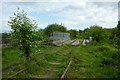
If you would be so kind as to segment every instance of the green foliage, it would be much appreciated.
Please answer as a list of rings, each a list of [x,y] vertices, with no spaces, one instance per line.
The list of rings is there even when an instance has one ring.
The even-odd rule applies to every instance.
[[[83,31],[81,30],[79,30],[76,36],[77,36],[78,39],[82,39],[83,37]]]
[[[109,47],[105,46],[99,46],[101,47],[97,47],[95,50],[95,52],[100,51],[101,52],[105,51],[109,51],[111,49]]]
[[[18,64],[22,61],[26,59],[24,57],[20,58],[19,52],[20,53],[22,52],[17,48],[19,47],[12,47],[10,48],[3,48],[2,51],[2,69],[5,69],[13,65]]]
[[[25,61],[25,57],[21,57],[21,53],[20,55],[21,52],[18,47],[14,46],[16,47],[4,48],[2,48],[2,68],[3,70],[9,68],[11,66],[17,65],[24,62],[22,61]],[[46,51],[50,51],[49,50],[54,48],[56,46],[48,45],[38,45],[34,50],[34,55],[32,55],[32,61],[38,61],[36,60],[40,59],[40,57],[38,58],[35,56],[38,54],[42,54]]]
[[[119,20],[117,26],[118,30],[120,30],[120,22]]]
[[[1,33],[1,35],[10,35],[10,33],[9,33],[3,32],[5,33]]]
[[[44,39],[43,35],[44,37],[44,30],[42,29],[38,29],[38,31],[36,31],[37,37],[36,38],[38,39],[35,39],[39,41]]]
[[[18,74],[18,75],[13,78],[15,78],[19,80],[24,79],[32,79],[34,77],[24,74],[26,73],[22,73]]]
[[[113,67],[114,63],[114,60],[112,58],[104,57],[103,56],[103,61],[100,63],[103,65],[112,65]],[[102,67],[102,66],[101,65],[101,67]]]
[[[74,57],[74,58],[71,65],[66,74],[66,76],[73,78],[117,78],[119,76],[118,71],[119,67],[117,66],[119,65],[118,58],[117,56],[119,55],[118,52],[119,51],[107,43],[95,42],[94,43],[90,43],[85,46],[82,46],[81,44],[73,50],[72,54]],[[74,72],[74,76],[73,74]]]
[[[37,64],[35,64],[33,65],[32,66],[28,68],[28,72],[31,74],[40,74],[38,73],[44,69]]]
[[[90,29],[87,30],[88,35],[93,37],[92,38],[92,39],[98,42],[99,42],[99,41],[104,39],[103,34],[103,32],[102,27],[100,27],[96,25],[95,26],[91,26]]]
[[[112,28],[111,30],[110,28],[108,32],[112,34],[110,35],[109,39],[110,43],[114,45],[113,46],[117,48],[118,46],[117,47],[119,36],[118,38],[119,33],[118,35],[118,29],[116,28]]]
[[[103,41],[108,41],[111,35],[111,31],[110,33],[109,29],[104,29],[101,27],[97,25],[94,25],[89,28],[86,28],[82,33],[83,38],[87,38],[88,40],[89,36],[93,36],[92,37],[93,40],[98,42]]]
[[[56,77],[60,76],[62,74],[69,62],[70,57],[73,56],[72,64],[70,66],[67,71],[66,76],[73,78],[101,78],[117,78],[119,76],[117,70],[118,72],[118,62],[117,60],[119,59],[118,55],[118,50],[113,47],[110,45],[106,43],[100,43],[102,42],[97,43],[93,42],[95,43],[89,43],[85,46],[82,46],[82,44],[79,44],[79,46],[74,46],[74,48],[70,45],[63,45],[52,51],[47,54],[43,54],[45,55],[38,57],[39,56],[35,56],[36,60],[34,61],[39,63],[33,65],[28,63],[29,67],[27,71],[24,72],[26,72],[26,76],[25,74],[19,74],[16,76],[14,77],[19,78],[23,77],[22,76],[26,78],[30,78],[31,76],[29,75],[35,75],[37,76],[42,75]],[[58,65],[50,64],[48,63],[50,62],[63,63]],[[46,68],[53,69],[53,70],[56,69],[59,71],[55,71],[49,70],[51,71],[46,70]],[[43,48],[45,48],[46,45],[39,45]],[[14,73],[19,72],[17,71],[21,69],[20,68],[18,70],[18,67]],[[63,59],[59,61],[58,60],[58,59]],[[71,51],[72,47],[74,49]],[[21,67],[22,70],[23,67]],[[15,53],[17,54],[16,51]],[[96,49],[96,53],[95,51]],[[73,74],[74,72],[74,76]],[[10,77],[10,74],[9,75]],[[5,77],[6,79],[6,76]]]
[[[77,30],[72,30],[72,29],[68,31],[70,34],[71,39],[73,39],[77,38],[77,32],[78,34]]]
[[[44,31],[45,31],[45,35],[48,37],[52,34],[50,33],[57,32],[66,32],[66,27],[65,27],[62,25],[57,24],[55,23],[56,24],[51,24],[46,27]]]
[[[117,30],[118,34],[118,44],[117,42],[119,51],[120,49],[120,21],[118,21],[118,23],[117,27],[118,31]]]
[[[27,60],[28,58],[29,60],[30,54],[32,52],[32,48],[34,47],[34,42],[37,37],[36,31],[37,25],[35,21],[31,21],[27,16],[27,12],[26,14],[23,10],[21,11],[20,12],[19,7],[15,14],[14,15],[13,17],[10,17],[10,21],[8,21],[9,25],[10,27],[11,25],[12,32],[11,30],[12,35],[12,39],[13,39],[15,44],[19,46],[20,50],[24,53],[21,55],[25,55]]]
[[[45,59],[41,60],[37,63],[40,67],[45,67],[48,63]]]

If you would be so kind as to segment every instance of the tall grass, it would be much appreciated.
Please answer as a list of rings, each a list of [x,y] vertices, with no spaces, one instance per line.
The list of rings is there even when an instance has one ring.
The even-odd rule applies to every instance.
[[[118,73],[118,50],[110,45],[111,44],[103,43],[89,43],[85,46],[83,46],[80,44],[77,48],[76,47],[72,53],[74,57],[73,63],[72,64],[70,68],[67,73],[68,78],[69,77],[76,78],[117,78],[119,76]],[[73,74],[74,72],[74,76]]]
[[[11,66],[13,66],[17,64],[22,63],[26,60],[24,56],[21,56],[21,54],[20,55],[21,52],[18,47],[9,47],[9,48],[2,48],[2,69],[5,69]],[[34,51],[36,52],[32,53],[33,55],[30,56],[34,58],[36,56],[36,54],[40,54],[40,53],[43,53],[48,50],[54,48],[55,46],[52,46],[52,45],[40,45],[36,47],[36,49]],[[34,56],[33,56],[34,55]]]

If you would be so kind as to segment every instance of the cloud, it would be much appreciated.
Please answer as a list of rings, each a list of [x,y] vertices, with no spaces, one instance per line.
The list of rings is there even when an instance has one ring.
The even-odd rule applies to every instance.
[[[2,0],[2,2],[75,2],[84,1],[82,0]],[[86,1],[89,2],[118,2],[120,0],[84,0],[86,2]]]
[[[115,27],[117,23],[117,19],[118,15],[117,8],[115,10],[115,7],[117,7],[117,3],[106,2],[102,3],[104,2],[100,3],[100,2],[98,3],[94,2],[96,3],[92,2],[87,2],[89,3],[85,3],[84,6],[83,8],[83,6],[79,6],[79,4],[75,3],[70,4],[63,8],[63,11],[61,11],[62,14],[66,14],[64,16],[66,17],[62,20],[61,21],[65,24],[72,28],[73,28],[72,26],[74,25],[83,26],[79,28],[80,27],[74,27],[74,29],[84,29],[85,27],[89,27],[91,25],[96,24],[100,24],[101,26],[101,23],[104,28]],[[115,6],[110,6],[113,5]],[[85,24],[84,26],[82,25]],[[107,7],[106,5],[107,3]]]
[[[3,20],[2,18],[3,24],[2,28],[5,28],[2,30],[6,31],[10,29],[10,27],[8,27],[7,22],[8,21],[10,16],[13,16],[13,14],[16,10],[17,7],[20,7],[20,9],[24,9],[28,14],[28,17],[32,19],[36,20],[39,25],[39,27],[44,28],[49,24],[52,23],[62,23],[69,29],[77,29],[77,30],[86,28],[94,24],[97,24],[103,26],[104,28],[108,28],[115,27],[117,23],[118,15],[117,2],[79,2],[81,1],[77,2],[54,2],[54,0],[50,1],[52,2],[6,2],[2,3],[2,12]]]

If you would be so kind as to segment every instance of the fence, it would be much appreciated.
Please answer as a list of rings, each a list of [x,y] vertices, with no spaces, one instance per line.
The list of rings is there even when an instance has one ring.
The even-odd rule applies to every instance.
[[[53,42],[53,43],[57,41],[61,41],[65,40],[70,39],[70,33],[58,32],[53,32],[50,37],[50,38]]]

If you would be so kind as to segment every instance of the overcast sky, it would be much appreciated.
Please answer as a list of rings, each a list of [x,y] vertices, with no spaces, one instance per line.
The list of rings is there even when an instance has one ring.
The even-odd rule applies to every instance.
[[[10,16],[13,16],[14,13],[17,9],[18,6],[20,9],[24,9],[25,12],[27,12],[29,18],[30,18],[37,21],[38,27],[43,29],[49,24],[56,23],[61,24],[61,23],[65,25],[67,28],[68,29],[73,29],[80,30],[78,29],[84,30],[84,29],[89,27],[95,24],[102,26],[104,28],[112,28],[116,27],[118,19],[118,2],[117,0],[111,1],[108,2],[108,1],[95,2],[94,0],[92,1],[81,2],[80,0],[79,1],[75,0],[69,0],[71,1],[65,0],[60,1],[52,0],[50,1],[36,0],[36,2],[28,0],[25,1],[27,2],[23,2],[23,0],[17,0],[17,2],[14,0],[1,0],[0,7],[0,12],[1,10],[0,17],[0,24],[2,31],[2,32],[6,32],[10,31],[10,26],[8,26],[8,21]],[[1,24],[2,22],[2,26]]]

